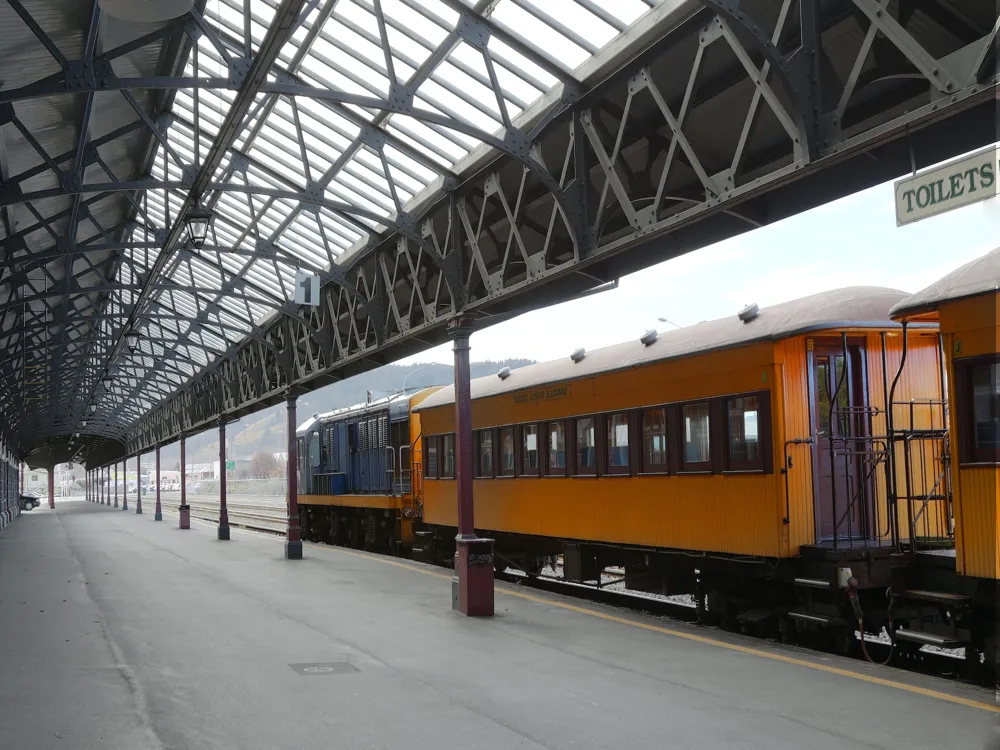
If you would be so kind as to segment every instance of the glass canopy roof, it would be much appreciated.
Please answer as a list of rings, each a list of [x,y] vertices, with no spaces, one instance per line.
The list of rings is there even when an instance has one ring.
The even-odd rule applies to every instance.
[[[327,277],[340,258],[367,245],[410,201],[435,194],[462,159],[484,142],[476,134],[493,135],[555,85],[572,81],[574,71],[654,5],[657,0],[482,0],[473,6],[456,0],[315,0],[307,4],[304,20],[286,43],[202,201],[216,216],[204,248],[186,246],[172,253],[138,320],[139,348],[112,364],[113,384],[99,409],[112,411],[127,425],[135,422],[293,300],[297,271]],[[185,76],[203,80],[198,89],[178,89],[169,114],[158,122],[162,132],[150,178],[168,186],[144,192],[118,271],[120,290],[112,296],[109,312],[129,310],[166,233],[176,220],[197,165],[202,163],[237,93],[226,85],[231,69],[262,43],[278,0],[208,0],[203,14],[211,33],[202,34],[187,58]],[[462,23],[464,8],[489,19],[495,32],[478,48]],[[414,106],[439,116],[418,118],[376,106],[402,91],[412,92]],[[268,85],[290,84],[350,95],[325,98],[268,93]]]

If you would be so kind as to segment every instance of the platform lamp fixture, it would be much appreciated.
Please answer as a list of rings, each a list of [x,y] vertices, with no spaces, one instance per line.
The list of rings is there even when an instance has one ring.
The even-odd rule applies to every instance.
[[[185,223],[192,246],[196,249],[200,249],[203,247],[208,235],[209,229],[214,220],[214,213],[207,209],[203,208],[199,202],[196,206],[188,211],[185,217]]]
[[[110,377],[103,377],[102,380],[102,384],[105,390],[105,391],[109,392],[113,383],[113,379]]]
[[[91,414],[95,414],[97,410],[98,407],[96,403],[92,403],[91,405],[90,403],[90,412]]]
[[[139,333],[133,330],[131,330],[126,333],[124,338],[127,347],[130,353],[134,353],[138,347],[139,343]]]

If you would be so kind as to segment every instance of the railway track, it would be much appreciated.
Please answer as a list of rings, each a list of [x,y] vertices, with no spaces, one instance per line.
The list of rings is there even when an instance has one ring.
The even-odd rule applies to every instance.
[[[625,610],[693,623],[697,619],[695,606],[679,597],[668,597],[621,590],[615,587],[625,571],[606,573],[600,586],[566,581],[558,575],[561,564],[550,574],[530,575],[509,567],[504,572],[495,574],[497,579],[516,585],[612,606]],[[273,536],[284,536],[287,522],[286,512],[276,504],[230,502],[227,506],[230,526]],[[965,672],[965,660],[961,655],[928,650],[919,652],[919,657],[901,661],[898,657],[892,662],[894,666],[925,674],[963,680]],[[194,500],[189,502],[192,518],[214,523],[218,520],[219,502]],[[890,644],[887,637],[875,638],[865,637],[865,644],[869,655],[874,662],[885,662],[889,656]],[[160,499],[164,510],[178,513],[179,499]],[[864,660],[859,637],[857,647],[848,655],[860,660]],[[719,626],[709,625],[706,629],[724,631]]]

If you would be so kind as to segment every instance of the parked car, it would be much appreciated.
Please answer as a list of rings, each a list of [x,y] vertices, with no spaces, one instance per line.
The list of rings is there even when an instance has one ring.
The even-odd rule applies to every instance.
[[[20,504],[23,511],[28,511],[40,505],[40,500],[37,496],[26,493],[20,494]]]

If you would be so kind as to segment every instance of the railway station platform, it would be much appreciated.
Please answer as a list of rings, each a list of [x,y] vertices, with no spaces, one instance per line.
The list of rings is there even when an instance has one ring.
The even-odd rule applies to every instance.
[[[214,527],[196,522],[185,532],[169,514],[162,521],[84,502],[65,502],[25,514],[0,534],[0,748],[22,749],[269,748],[809,748],[813,750],[855,748],[983,748],[1000,718],[993,693],[948,681],[870,665],[498,583],[494,619],[469,619],[450,610],[451,572],[407,561],[308,544],[302,561],[285,561],[281,539],[236,531],[229,542],[216,541]]]

